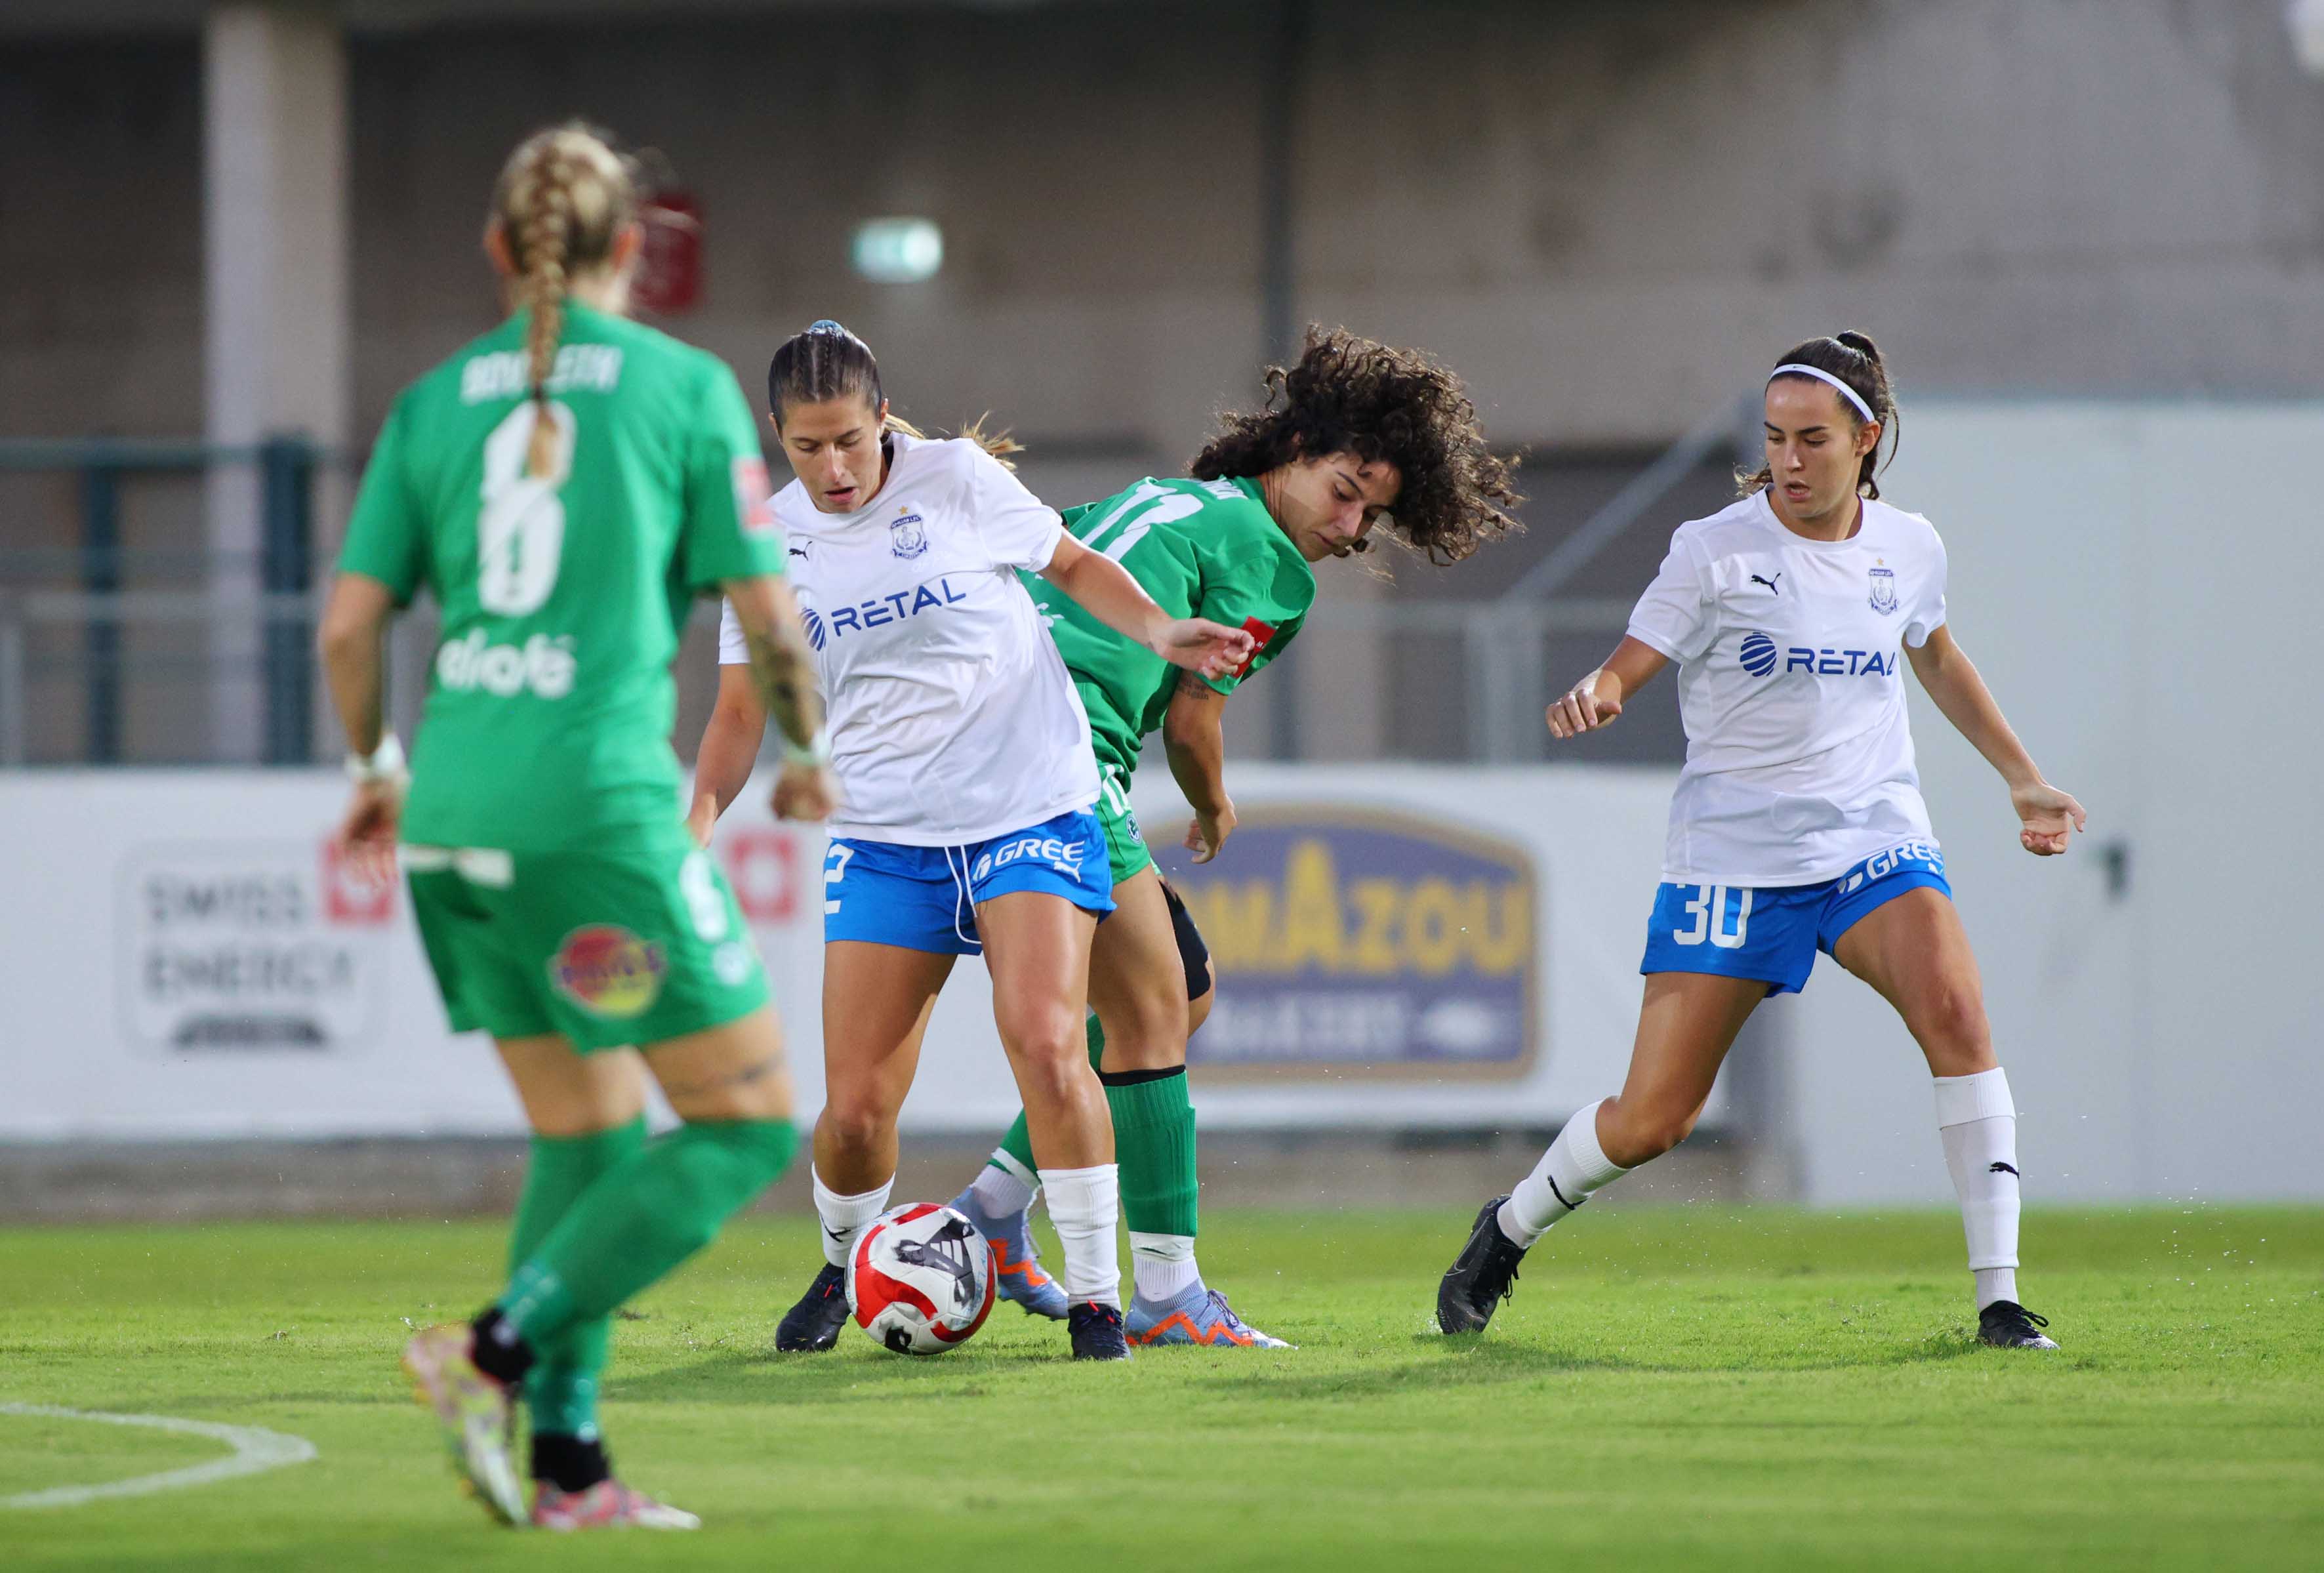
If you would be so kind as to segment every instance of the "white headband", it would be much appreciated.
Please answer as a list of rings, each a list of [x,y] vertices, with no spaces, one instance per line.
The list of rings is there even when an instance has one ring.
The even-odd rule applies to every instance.
[[[1798,374],[1823,382],[1835,389],[1859,411],[1866,422],[1877,424],[1879,419],[1860,394],[1839,377],[1818,368],[1800,363],[1793,363],[1780,365],[1770,374],[1768,381],[1785,374]]]

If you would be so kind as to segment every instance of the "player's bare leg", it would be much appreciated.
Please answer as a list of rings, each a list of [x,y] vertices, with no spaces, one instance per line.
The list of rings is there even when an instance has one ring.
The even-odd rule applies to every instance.
[[[1084,1026],[1090,1053],[1105,1086],[1120,1158],[1124,1210],[1132,1228],[1133,1261],[1141,1264],[1140,1237],[1183,1236],[1183,1248],[1172,1251],[1192,1273],[1193,1206],[1192,1110],[1184,1099],[1185,1042],[1191,1025],[1183,969],[1158,878],[1149,868],[1111,888],[1117,910],[1099,924],[1091,948],[1090,1003],[1095,1019]],[[995,1251],[1001,1294],[1030,1313],[1061,1320],[1068,1314],[1065,1293],[1042,1269],[1030,1231],[1029,1212],[1039,1185],[1022,1116],[978,1175],[951,1203],[973,1220]],[[1173,1191],[1171,1170],[1184,1167],[1183,1228],[1170,1217],[1149,1219],[1146,1199]],[[1167,1114],[1174,1099],[1184,1110],[1183,1155],[1166,1150],[1176,1130],[1157,1130],[1153,1143],[1140,1140],[1161,1121],[1139,1117],[1149,1105]]]
[[[978,904],[977,922],[993,985],[995,1020],[1022,1098],[1038,1169],[1063,1249],[1063,1274],[1076,1358],[1126,1359],[1115,1240],[1120,1202],[1112,1126],[1104,1088],[1087,1061],[1084,1028],[1094,915],[1054,893],[1017,890]]]
[[[1835,958],[1893,1004],[1922,1049],[1932,1074],[1940,1135],[1962,1210],[1982,1341],[2004,1348],[2055,1348],[2043,1330],[2048,1323],[2018,1302],[2016,1279],[2020,1194],[2014,1102],[1993,1051],[1976,960],[1954,905],[1936,889],[1924,887],[1908,891],[1868,913],[1840,936],[1834,948]]]
[[[1512,1290],[1520,1261],[1541,1235],[1621,1173],[1669,1150],[1690,1134],[1710,1096],[1719,1069],[1746,1020],[1767,991],[1765,981],[1696,973],[1662,972],[1647,976],[1630,1066],[1621,1093],[1579,1111],[1515,1191],[1483,1204],[1460,1256],[1439,1284],[1438,1324],[1444,1332],[1481,1332]]]
[[[777,1349],[786,1352],[817,1352],[832,1348],[849,1315],[844,1280],[847,1253],[858,1233],[887,1209],[898,1160],[897,1117],[913,1080],[928,1021],[954,956],[861,941],[835,941],[825,944],[823,998],[826,1101],[815,1127],[813,1185],[825,1256],[823,1268],[778,1326]]]

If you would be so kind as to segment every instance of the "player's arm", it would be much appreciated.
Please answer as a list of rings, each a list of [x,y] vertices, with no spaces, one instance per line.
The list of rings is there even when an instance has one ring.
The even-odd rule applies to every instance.
[[[1110,628],[1177,667],[1214,677],[1235,670],[1251,653],[1254,639],[1249,632],[1198,618],[1175,619],[1156,603],[1128,571],[1108,557],[1090,550],[1069,535],[1059,536],[1053,557],[1040,573],[1045,579]]]
[[[348,740],[356,783],[353,800],[337,832],[340,844],[377,878],[390,878],[406,781],[400,750],[386,737],[383,711],[383,637],[396,602],[389,585],[361,572],[341,572],[335,580],[318,630],[318,649],[330,694]]]
[[[697,752],[693,804],[687,823],[698,842],[706,845],[715,821],[740,795],[747,784],[764,739],[768,714],[757,694],[755,671],[748,661],[720,665],[717,696]]]
[[[1921,684],[1944,716],[2002,776],[2021,821],[2021,845],[2036,855],[2053,855],[2066,851],[2070,832],[2085,828],[2086,813],[2070,795],[2046,783],[1969,657],[1953,638],[1948,624],[1939,624],[1920,647],[1905,646],[1906,654]]]
[[[1552,736],[1562,741],[1587,731],[1601,728],[1618,717],[1631,696],[1660,673],[1668,663],[1666,656],[1636,637],[1627,635],[1604,662],[1549,706],[1545,715]]]
[[[1222,721],[1226,696],[1194,673],[1182,673],[1167,710],[1162,730],[1169,768],[1195,815],[1184,842],[1198,864],[1210,861],[1236,826],[1237,817],[1222,777],[1225,751]]]
[[[825,820],[836,805],[836,788],[831,776],[824,706],[814,678],[813,658],[795,596],[785,580],[771,575],[725,581],[723,586],[744,639],[750,685],[763,714],[772,719],[783,741],[784,763],[773,794],[774,812],[784,819]]]

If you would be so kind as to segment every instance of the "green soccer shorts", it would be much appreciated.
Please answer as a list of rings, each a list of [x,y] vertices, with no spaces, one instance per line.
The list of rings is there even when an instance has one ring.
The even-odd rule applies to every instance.
[[[1129,796],[1130,771],[1100,758],[1101,790],[1094,810],[1104,832],[1110,860],[1112,883],[1117,886],[1154,864],[1154,860],[1130,805]]]
[[[538,852],[406,846],[401,851],[420,936],[455,1031],[484,1030],[499,1039],[562,1033],[582,1052],[655,1043],[732,1022],[765,1004],[770,996],[762,962],[725,878],[674,818],[667,826],[639,826],[608,832],[594,848]]]

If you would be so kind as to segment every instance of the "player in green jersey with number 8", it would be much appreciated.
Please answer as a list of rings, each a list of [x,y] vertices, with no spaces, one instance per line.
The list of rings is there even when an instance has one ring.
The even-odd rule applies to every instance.
[[[1517,501],[1506,463],[1489,451],[1457,378],[1425,355],[1337,331],[1312,333],[1296,365],[1269,370],[1267,408],[1228,417],[1185,479],[1147,479],[1108,500],[1065,512],[1065,527],[1089,548],[1120,564],[1167,612],[1245,629],[1257,647],[1239,670],[1213,679],[1178,671],[1028,576],[1087,713],[1102,785],[1096,811],[1107,838],[1115,910],[1098,926],[1091,954],[1089,1042],[1114,1124],[1123,1216],[1132,1242],[1134,1293],[1125,1327],[1131,1343],[1229,1348],[1279,1344],[1242,1321],[1198,1270],[1195,1120],[1185,1076],[1187,1037],[1209,1012],[1209,955],[1183,906],[1161,878],[1129,805],[1129,792],[1144,739],[1161,731],[1171,770],[1195,813],[1185,844],[1206,862],[1235,829],[1235,812],[1223,781],[1222,705],[1238,686],[1283,651],[1303,625],[1317,592],[1313,563],[1366,552],[1378,528],[1439,565],[1456,561],[1517,525],[1508,511]],[[1067,1297],[1039,1268],[1027,1218],[1040,1181],[1022,1115],[976,1181],[954,1201],[994,1244],[1002,1293],[1036,1314],[1064,1319]],[[765,720],[740,665],[728,665],[697,762],[695,825],[698,836],[746,783]]]
[[[340,835],[353,855],[381,868],[400,850],[421,937],[455,1030],[492,1034],[534,1134],[504,1292],[471,1323],[422,1331],[403,1355],[420,1396],[442,1423],[456,1467],[493,1515],[513,1525],[692,1529],[697,1521],[613,1479],[595,1405],[614,1308],[675,1269],[786,1168],[796,1146],[789,1081],[761,960],[724,878],[680,823],[669,665],[694,596],[723,591],[745,631],[752,682],[788,743],[776,808],[792,818],[823,819],[833,801],[808,648],[788,586],[752,414],[722,362],[622,317],[641,239],[632,170],[595,133],[567,125],[529,138],[503,170],[484,243],[514,308],[509,320],[412,384],[397,400],[367,467],[319,639],[332,694],[351,741],[355,797]],[[444,631],[411,769],[383,722],[381,642],[388,620],[424,586],[441,607]],[[528,1509],[510,1446],[517,1400],[530,1412],[535,1499]],[[683,1123],[650,1142],[642,1117],[649,1073]]]

